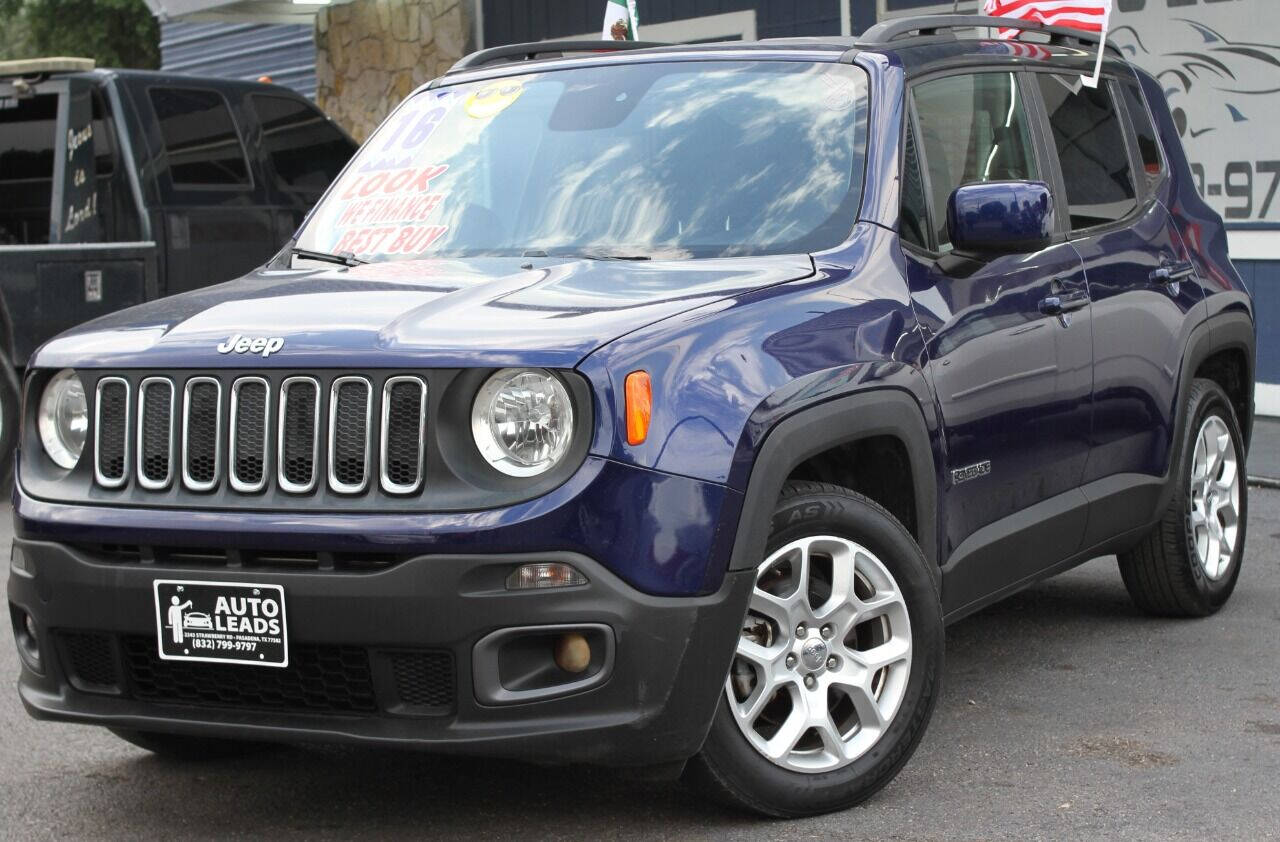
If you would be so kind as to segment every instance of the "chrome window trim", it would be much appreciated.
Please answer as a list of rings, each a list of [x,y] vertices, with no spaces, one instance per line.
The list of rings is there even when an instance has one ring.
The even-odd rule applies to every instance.
[[[306,376],[293,376],[285,379],[280,386],[280,394],[277,429],[277,481],[280,489],[288,493],[297,494],[311,493],[315,488],[317,481],[317,466],[319,450],[319,425],[322,396],[319,381],[314,378]],[[288,480],[284,471],[285,449],[284,445],[285,421],[287,414],[289,388],[296,383],[307,383],[313,386],[315,393],[315,405],[313,413],[313,425],[312,468],[310,480],[305,484],[295,484]]]
[[[130,458],[129,445],[129,429],[131,401],[131,391],[129,382],[121,377],[112,376],[99,379],[95,388],[94,427],[94,479],[100,487],[111,489],[120,488],[127,483]],[[104,385],[117,384],[123,385],[125,393],[122,446],[124,450],[121,477],[117,479],[107,478],[101,473],[101,451],[100,446],[101,426],[101,402]]]
[[[350,375],[336,378],[331,382],[328,417],[329,423],[327,449],[328,463],[327,467],[329,487],[336,493],[349,495],[361,493],[368,487],[370,474],[372,403],[372,385],[366,377]],[[334,455],[337,433],[336,426],[337,398],[340,387],[347,383],[358,383],[364,387],[366,399],[364,449],[364,469],[360,484],[347,484],[339,481],[334,472]]]
[[[382,393],[380,455],[379,470],[381,487],[387,494],[404,495],[416,493],[423,486],[424,474],[425,441],[427,398],[427,384],[421,377],[402,375],[389,378],[384,382]],[[390,395],[392,387],[401,382],[415,383],[420,387],[418,441],[418,457],[415,483],[411,485],[394,484],[387,475],[387,454],[390,405]]]
[[[154,376],[143,379],[139,384],[137,421],[135,442],[136,458],[135,468],[139,485],[145,490],[154,491],[166,489],[173,480],[175,449],[175,422],[177,414],[175,410],[175,387],[173,381],[167,377]],[[147,477],[144,467],[144,452],[145,404],[147,392],[154,386],[163,386],[168,389],[170,399],[167,442],[168,448],[168,470],[163,480],[152,480]]]
[[[243,376],[234,380],[231,387],[230,402],[228,475],[231,488],[238,493],[252,494],[260,492],[265,489],[268,479],[271,402],[271,387],[266,379],[258,376]],[[248,384],[257,384],[263,387],[265,396],[263,412],[262,475],[258,483],[246,483],[237,476],[236,458],[237,454],[238,400],[241,387]]]
[[[197,492],[207,492],[216,488],[221,471],[222,439],[222,408],[223,392],[220,380],[209,376],[198,376],[187,379],[184,388],[182,439],[182,471],[183,485],[189,490]],[[213,479],[208,482],[197,482],[190,477],[188,469],[189,445],[189,416],[192,388],[203,383],[210,383],[215,387],[217,398],[215,412],[214,451],[214,462]]]

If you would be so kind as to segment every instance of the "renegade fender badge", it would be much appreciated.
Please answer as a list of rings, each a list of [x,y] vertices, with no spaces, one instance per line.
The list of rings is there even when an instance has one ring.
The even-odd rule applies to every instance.
[[[955,469],[951,472],[953,484],[957,485],[991,473],[991,462],[988,460],[962,468]]]
[[[262,337],[252,338],[236,334],[230,337],[224,342],[217,346],[216,350],[221,354],[235,353],[239,354],[250,353],[260,354],[265,358],[282,349],[285,341],[283,337]]]

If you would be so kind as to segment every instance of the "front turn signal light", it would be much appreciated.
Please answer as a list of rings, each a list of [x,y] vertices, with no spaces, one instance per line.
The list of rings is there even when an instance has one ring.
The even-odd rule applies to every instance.
[[[641,370],[628,373],[625,382],[625,408],[628,445],[641,445],[647,438],[652,409],[652,391],[650,378],[647,372]]]

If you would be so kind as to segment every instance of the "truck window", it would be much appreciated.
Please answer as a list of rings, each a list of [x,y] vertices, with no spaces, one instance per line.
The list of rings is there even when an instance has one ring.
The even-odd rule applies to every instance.
[[[158,120],[168,162],[171,180],[176,185],[199,188],[248,186],[250,182],[244,149],[226,101],[220,94],[210,90],[156,87],[149,90],[150,99]]]
[[[1066,188],[1072,230],[1078,230],[1121,220],[1137,207],[1136,193],[1125,137],[1107,83],[1095,89],[1079,85],[1079,77],[1065,77],[1049,74],[1037,74]]]
[[[308,103],[282,96],[253,94],[249,98],[263,127],[263,145],[275,176],[277,187],[283,191],[297,193],[313,201],[317,200],[355,152],[355,145],[332,125],[322,113]]]
[[[16,107],[0,109],[0,245],[29,244],[43,244],[49,242],[58,101],[57,94],[41,94],[28,99],[16,99]]]

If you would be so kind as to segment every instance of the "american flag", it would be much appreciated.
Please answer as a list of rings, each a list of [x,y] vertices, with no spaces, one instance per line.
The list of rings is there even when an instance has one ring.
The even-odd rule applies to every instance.
[[[1105,30],[1113,0],[984,0],[984,14],[1000,17],[1009,17],[1100,33]],[[1014,29],[999,29],[1000,38],[1014,38],[1019,31]]]

